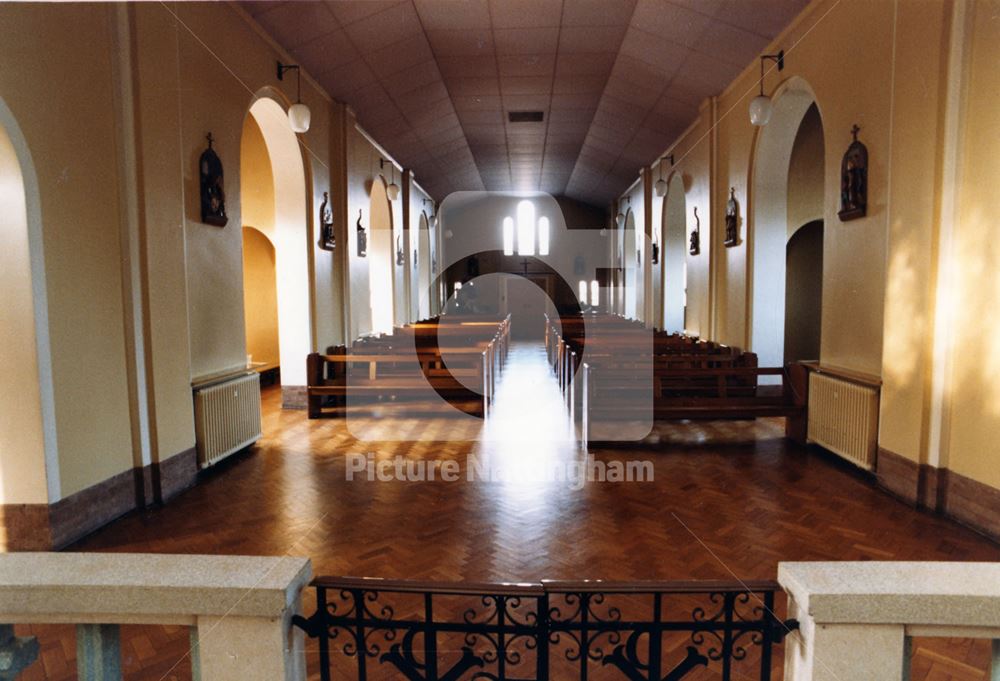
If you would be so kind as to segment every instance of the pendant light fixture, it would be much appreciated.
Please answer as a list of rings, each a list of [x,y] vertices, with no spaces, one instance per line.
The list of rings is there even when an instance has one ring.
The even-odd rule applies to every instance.
[[[667,184],[662,175],[662,162],[665,160],[669,160],[672,168],[674,161],[673,153],[658,160],[659,178],[654,186],[654,190],[657,197],[664,197],[667,192]]]
[[[771,98],[764,94],[764,65],[765,61],[770,60],[776,62],[779,71],[783,70],[784,66],[784,51],[782,50],[776,54],[770,55],[762,55],[760,58],[760,78],[759,82],[760,88],[759,94],[751,101],[749,109],[750,120],[753,125],[758,126],[766,125],[769,121],[771,117],[773,109],[773,104]]]
[[[304,133],[309,130],[311,119],[311,113],[308,107],[301,102],[301,68],[297,65],[286,65],[278,61],[277,64],[277,76],[279,80],[283,80],[285,71],[290,70],[295,70],[297,75],[297,99],[296,103],[290,106],[287,113],[291,129],[296,133]]]
[[[390,161],[380,158],[380,169],[384,168],[384,164],[388,164],[390,166],[391,176],[390,184],[387,185],[386,190],[387,195],[390,201],[394,201],[399,197],[400,187],[395,183],[394,176],[394,164]]]

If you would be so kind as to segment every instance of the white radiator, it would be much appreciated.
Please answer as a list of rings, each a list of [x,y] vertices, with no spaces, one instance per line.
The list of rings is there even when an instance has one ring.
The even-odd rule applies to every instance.
[[[195,411],[196,440],[199,463],[202,468],[209,466],[257,441],[261,436],[261,407],[259,374],[255,372],[220,383],[196,389],[194,402]]]
[[[821,373],[811,373],[809,379],[808,418],[808,440],[824,447],[867,470],[873,470],[875,466],[875,455],[877,447],[879,395],[877,389],[853,383]]]

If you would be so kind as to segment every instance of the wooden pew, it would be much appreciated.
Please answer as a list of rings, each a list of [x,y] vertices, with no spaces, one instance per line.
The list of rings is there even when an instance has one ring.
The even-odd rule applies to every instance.
[[[506,359],[509,346],[510,316],[498,322],[424,322],[396,329],[390,334],[359,339],[350,348],[329,348],[326,354],[313,353],[307,359],[307,392],[310,418],[317,418],[326,413],[344,415],[351,406],[382,406],[398,404],[417,411],[435,411],[445,406],[440,398],[463,412],[484,416],[493,398],[497,375]]]

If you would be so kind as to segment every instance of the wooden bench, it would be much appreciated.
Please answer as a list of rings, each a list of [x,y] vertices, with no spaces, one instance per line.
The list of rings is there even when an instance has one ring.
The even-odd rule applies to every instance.
[[[665,369],[654,371],[648,390],[627,381],[627,374],[616,372],[612,365],[606,370],[584,362],[582,369],[581,389],[582,435],[585,445],[589,440],[594,421],[636,420],[648,415],[655,421],[713,419],[749,419],[769,417],[786,417],[786,435],[794,436],[806,415],[805,368],[797,363],[784,368],[735,366],[715,368]],[[775,384],[761,385],[761,377],[777,377],[781,380]]]
[[[362,407],[369,408],[403,404],[411,413],[451,411],[446,404],[468,414],[485,416],[493,397],[497,375],[508,355],[510,316],[495,323],[471,323],[456,322],[422,323],[396,329],[390,334],[357,340],[349,351],[346,347],[329,348],[326,354],[312,353],[307,359],[307,390],[309,418],[317,418],[323,415],[346,415],[349,408]],[[441,345],[440,338],[451,341]]]

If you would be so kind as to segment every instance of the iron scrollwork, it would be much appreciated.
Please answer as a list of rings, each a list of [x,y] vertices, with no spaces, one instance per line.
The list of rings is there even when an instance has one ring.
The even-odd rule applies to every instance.
[[[316,579],[317,611],[309,617],[295,616],[293,623],[318,642],[321,681],[380,678],[389,671],[412,681],[537,681],[564,678],[618,678],[630,681],[680,681],[696,668],[711,667],[726,681],[736,677],[770,680],[774,648],[798,624],[793,620],[782,621],[774,613],[776,583],[694,585],[687,583],[628,584],[551,582],[492,586],[482,591],[446,584],[422,584],[346,578]]]

